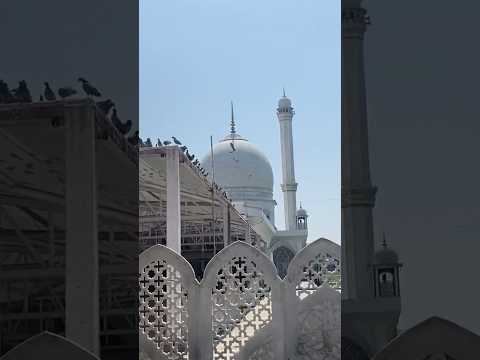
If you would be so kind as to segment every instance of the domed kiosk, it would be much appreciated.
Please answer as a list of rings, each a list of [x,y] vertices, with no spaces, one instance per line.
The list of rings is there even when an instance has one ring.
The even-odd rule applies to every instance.
[[[211,182],[214,173],[216,183],[226,190],[233,202],[244,202],[250,206],[261,209],[267,218],[274,224],[274,210],[275,202],[273,199],[273,173],[271,165],[268,159],[256,146],[240,135],[236,133],[234,117],[232,108],[231,129],[230,134],[213,146],[213,160],[214,168],[212,172],[212,153],[207,154],[201,161],[202,165],[209,173],[208,177]]]

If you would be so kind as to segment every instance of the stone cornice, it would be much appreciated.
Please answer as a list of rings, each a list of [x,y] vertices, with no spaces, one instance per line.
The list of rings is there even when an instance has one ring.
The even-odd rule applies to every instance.
[[[365,33],[367,25],[370,25],[370,19],[367,12],[364,8],[346,8],[342,10],[342,25],[343,37],[352,38],[363,38],[363,34]]]
[[[288,191],[296,191],[298,186],[298,183],[295,183],[291,184],[281,184],[281,188],[283,192]]]
[[[341,202],[342,204],[342,208],[353,207],[374,207],[377,189],[377,186],[372,187],[356,188],[342,188],[342,197]]]

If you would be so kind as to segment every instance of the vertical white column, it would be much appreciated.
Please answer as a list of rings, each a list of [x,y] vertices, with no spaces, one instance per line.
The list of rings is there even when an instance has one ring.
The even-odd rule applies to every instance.
[[[66,272],[66,337],[74,341],[99,356],[99,288],[98,240],[97,217],[97,194],[95,140],[95,120],[93,104],[84,103],[67,106],[65,110],[65,123],[66,157],[65,161],[66,177],[66,217],[65,221],[66,231],[66,246],[65,250]]]
[[[223,208],[223,232],[224,248],[227,247],[230,241],[229,236],[230,238],[230,212],[229,205],[225,204]]]
[[[277,110],[277,114],[280,125],[281,144],[282,166],[282,178],[283,182],[281,187],[284,197],[284,202],[285,224],[287,230],[296,230],[296,196],[297,184],[295,181],[294,162],[293,141],[292,126],[293,110],[289,98],[283,97],[279,102],[279,106]]]
[[[176,253],[181,254],[181,223],[180,200],[180,154],[177,146],[172,146],[166,150],[167,189],[167,235],[166,246],[175,251]]]
[[[360,6],[361,0],[349,0],[342,6],[342,109],[341,114],[342,178],[342,275],[344,280],[342,292],[344,297],[353,298],[369,298],[374,297],[373,278],[370,266],[373,259],[374,249],[372,208],[374,207],[376,188],[372,186],[370,176],[366,93],[364,73],[364,55],[363,42],[366,29],[366,11]]]

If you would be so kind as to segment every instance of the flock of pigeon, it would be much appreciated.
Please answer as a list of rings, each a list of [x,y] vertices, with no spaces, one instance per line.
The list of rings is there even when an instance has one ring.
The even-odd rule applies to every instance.
[[[25,80],[19,81],[18,87],[10,90],[8,84],[4,81],[0,79],[0,104],[19,103],[32,103],[32,96]],[[96,103],[98,108],[105,113],[112,123],[122,135],[127,136],[132,127],[132,121],[128,120],[124,123],[119,119],[114,102],[109,99],[104,101],[99,101]],[[81,84],[83,92],[89,97],[100,97],[102,96],[99,90],[89,83],[89,81],[81,77],[77,79]],[[49,82],[44,82],[44,89],[43,93],[39,98],[39,102],[48,101],[57,101],[57,96],[50,86]],[[77,94],[77,90],[69,86],[58,88],[57,93],[59,98],[64,99]],[[139,141],[139,135],[137,130],[133,135],[127,138],[128,142],[134,145],[138,145]]]
[[[183,145],[175,136],[172,136],[173,143],[179,146],[180,150],[182,151],[199,173],[205,177],[207,177],[208,173],[201,165],[200,160],[196,159],[194,154],[190,154],[188,150],[187,146]],[[147,138],[145,142],[139,139],[139,147],[153,147],[151,139]],[[160,147],[167,146],[172,144],[172,142],[168,140],[162,142],[160,139],[157,139],[156,147]],[[215,183],[213,185],[217,191],[221,192],[226,199],[232,201],[228,197],[226,191],[225,191]]]
[[[25,80],[19,81],[18,87],[10,90],[8,84],[4,81],[0,79],[0,104],[17,103],[32,103],[32,97]],[[96,102],[97,107],[107,116],[115,127],[122,135],[127,136],[132,127],[132,121],[130,120],[123,122],[119,119],[115,103],[110,99]],[[208,173],[201,165],[199,160],[195,159],[195,155],[189,153],[187,146],[184,146],[176,137],[172,136],[173,143],[179,146],[182,151],[201,175],[207,177]],[[83,92],[89,97],[102,97],[101,93],[84,78],[77,78],[82,85]],[[141,140],[138,130],[135,133],[127,138],[128,142],[134,146],[147,147],[153,147],[151,139],[147,138],[145,142]],[[44,90],[43,95],[40,95],[39,101],[56,101],[57,97],[48,82],[44,82]],[[65,99],[78,93],[74,88],[68,86],[57,89],[57,93],[60,98]],[[161,147],[171,145],[171,141],[162,141],[157,139],[156,147]],[[227,193],[216,184],[212,183],[217,191],[222,192],[224,197],[228,200]]]

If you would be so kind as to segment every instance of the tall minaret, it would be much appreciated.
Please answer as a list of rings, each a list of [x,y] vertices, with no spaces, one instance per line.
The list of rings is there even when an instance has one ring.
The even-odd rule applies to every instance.
[[[283,91],[283,96],[278,103],[277,114],[280,124],[281,146],[282,168],[282,182],[281,186],[284,197],[284,202],[285,222],[286,230],[296,230],[296,196],[297,184],[295,181],[293,144],[292,125],[292,120],[294,113],[291,103],[291,100],[285,96],[285,91]]]
[[[371,268],[374,252],[373,225],[372,209],[375,203],[376,188],[372,186],[370,175],[367,116],[366,95],[364,72],[364,34],[369,21],[365,10],[361,5],[362,0],[344,0],[342,4],[342,76],[341,129],[342,216],[342,297],[349,299],[368,299],[374,296],[373,278]]]

